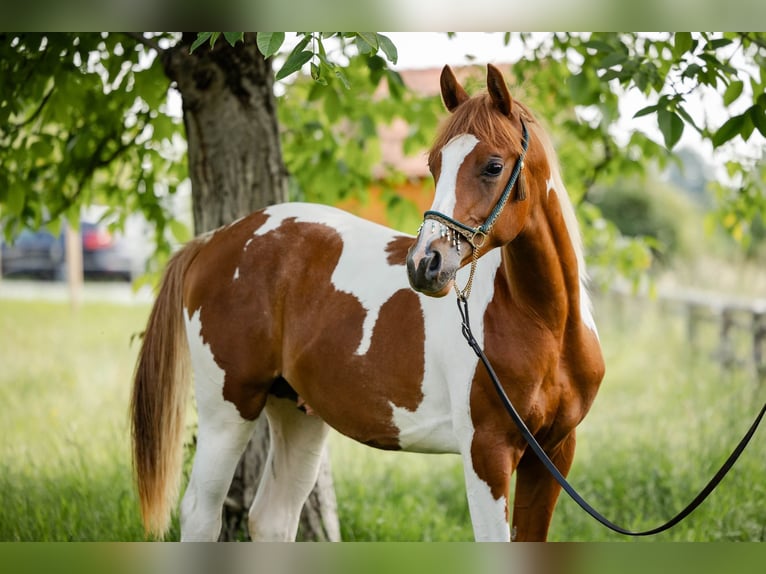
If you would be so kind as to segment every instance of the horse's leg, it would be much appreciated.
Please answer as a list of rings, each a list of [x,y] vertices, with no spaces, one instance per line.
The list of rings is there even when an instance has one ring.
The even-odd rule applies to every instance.
[[[301,510],[316,481],[329,427],[319,417],[302,412],[292,400],[269,396],[265,409],[270,429],[270,447],[263,475],[249,514],[249,532],[252,539],[262,541],[292,541],[296,537]]]
[[[235,406],[223,398],[224,373],[216,365],[206,348],[195,346],[197,339],[191,339],[192,357],[198,418],[197,443],[190,479],[181,504],[181,540],[186,541],[216,541],[220,534],[222,519],[222,507],[238,462],[255,427],[255,421],[242,418]]]
[[[506,439],[494,432],[482,433],[477,431],[473,437],[470,448],[463,450],[463,461],[466,490],[474,535],[476,541],[510,541],[509,514],[509,495],[510,479],[522,452],[508,444]]]
[[[531,450],[528,450],[520,461],[517,471],[513,518],[512,539],[518,541],[545,541],[553,513],[561,488],[559,484]],[[574,455],[576,441],[574,429],[549,453],[551,459],[562,474],[566,476],[570,470]]]

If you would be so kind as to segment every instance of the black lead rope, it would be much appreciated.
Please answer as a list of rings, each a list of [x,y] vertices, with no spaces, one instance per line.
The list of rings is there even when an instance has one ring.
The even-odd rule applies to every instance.
[[[503,404],[524,438],[537,456],[556,480],[567,493],[580,507],[601,524],[618,533],[630,536],[649,536],[663,532],[673,527],[692,513],[713,491],[733,466],[748,444],[758,427],[766,411],[765,403],[756,419],[740,442],[722,466],[709,482],[691,502],[673,518],[660,526],[646,531],[631,531],[613,523],[593,508],[569,483],[550,459],[528,428],[514,407],[501,385],[495,372],[473,334],[471,330],[466,299],[458,297],[458,306],[462,321],[462,332],[469,345],[484,365]]]

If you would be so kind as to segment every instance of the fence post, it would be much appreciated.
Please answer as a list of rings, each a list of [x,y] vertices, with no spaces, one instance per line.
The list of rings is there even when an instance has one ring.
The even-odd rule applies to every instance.
[[[757,380],[762,385],[766,380],[766,310],[753,310],[752,318],[753,358]]]
[[[731,332],[735,322],[734,317],[733,309],[728,307],[724,307],[721,312],[720,336],[719,349],[719,358],[724,369],[728,370],[733,366],[734,360],[734,349],[731,337]]]
[[[81,232],[73,228],[68,222],[65,226],[66,259],[67,277],[70,299],[70,303],[73,309],[79,308],[82,298],[83,276],[83,258]]]
[[[705,308],[701,305],[695,302],[687,302],[686,306],[687,316],[687,340],[694,353],[698,351],[697,347],[699,326],[703,319],[705,312]]]

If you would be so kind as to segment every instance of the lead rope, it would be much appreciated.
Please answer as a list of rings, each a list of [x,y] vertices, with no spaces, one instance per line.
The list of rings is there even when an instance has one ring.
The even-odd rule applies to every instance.
[[[520,431],[525,440],[540,460],[560,485],[575,502],[592,517],[604,526],[620,534],[637,537],[654,535],[666,531],[679,523],[689,515],[708,497],[734,465],[755,433],[766,411],[766,403],[763,407],[748,431],[722,466],[709,482],[691,502],[673,518],[658,527],[643,531],[632,531],[617,525],[606,518],[583,499],[560,472],[523,421],[508,397],[500,383],[494,370],[474,336],[471,330],[466,297],[458,290],[457,302],[462,322],[462,333],[471,348],[483,364],[505,408]],[[470,285],[473,274],[473,270],[469,282],[464,290],[470,291]]]

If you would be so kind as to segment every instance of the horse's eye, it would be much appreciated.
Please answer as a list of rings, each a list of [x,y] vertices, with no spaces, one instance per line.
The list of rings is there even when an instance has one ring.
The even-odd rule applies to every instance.
[[[502,172],[503,168],[503,164],[497,161],[492,161],[486,166],[484,170],[483,175],[491,177],[495,177],[499,176]]]

